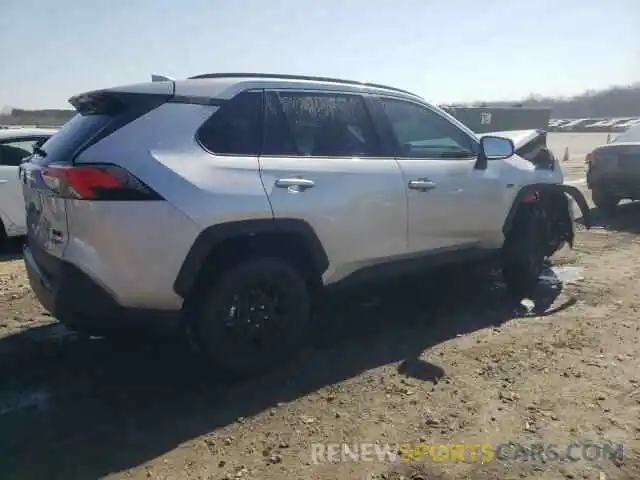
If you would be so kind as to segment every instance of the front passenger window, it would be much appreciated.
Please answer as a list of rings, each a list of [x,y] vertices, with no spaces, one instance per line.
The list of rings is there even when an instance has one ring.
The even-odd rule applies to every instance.
[[[405,158],[469,158],[476,155],[477,149],[475,142],[465,133],[445,119],[427,108],[414,103],[392,99],[381,99],[383,110],[390,122],[397,141],[399,150],[396,155]]]

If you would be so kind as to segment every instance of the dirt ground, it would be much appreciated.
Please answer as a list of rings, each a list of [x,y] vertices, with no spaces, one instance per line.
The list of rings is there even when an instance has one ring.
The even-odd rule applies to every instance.
[[[576,273],[575,278],[541,281],[531,313],[507,304],[499,281],[483,268],[463,267],[434,272],[425,277],[332,299],[318,318],[320,326],[308,348],[292,365],[260,379],[233,385],[221,385],[181,342],[123,345],[96,339],[82,340],[65,331],[40,309],[28,287],[17,244],[0,261],[0,478],[5,479],[297,479],[558,479],[640,479],[640,330],[637,279],[640,272],[640,204],[626,204],[611,218],[594,211],[597,228],[579,231],[575,249],[555,257],[556,273]],[[624,445],[623,457],[562,461],[552,458],[528,460],[514,455],[488,463],[440,461],[428,456],[408,464],[380,459],[313,462],[312,444],[389,444],[397,451],[395,444],[507,444],[511,441],[524,446],[545,443],[563,453],[570,444]],[[570,180],[580,180],[584,155],[576,153],[566,170]],[[554,147],[562,149],[563,139],[554,138]]]

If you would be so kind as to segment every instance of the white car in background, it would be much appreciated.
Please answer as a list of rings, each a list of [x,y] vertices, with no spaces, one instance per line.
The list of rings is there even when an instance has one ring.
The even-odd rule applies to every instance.
[[[55,133],[57,129],[31,128],[9,128],[0,130],[0,240],[10,237],[26,235],[26,222],[24,201],[18,173],[19,165]]]

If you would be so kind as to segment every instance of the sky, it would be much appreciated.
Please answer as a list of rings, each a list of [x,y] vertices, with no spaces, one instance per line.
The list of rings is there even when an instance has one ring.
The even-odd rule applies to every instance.
[[[0,0],[0,107],[31,108],[70,108],[67,98],[84,91],[147,81],[154,72],[177,78],[212,72],[256,72],[319,75],[382,83],[407,89],[437,103],[523,99],[530,94],[568,96],[614,85],[626,85],[640,80],[640,0],[311,0],[38,0]]]

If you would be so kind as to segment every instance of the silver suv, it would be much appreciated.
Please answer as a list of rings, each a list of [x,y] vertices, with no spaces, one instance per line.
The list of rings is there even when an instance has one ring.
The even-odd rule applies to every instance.
[[[326,285],[404,274],[438,264],[497,254],[512,292],[521,295],[536,282],[545,256],[574,238],[567,192],[586,205],[578,191],[562,184],[562,173],[555,161],[535,163],[533,154],[519,156],[511,139],[488,135],[481,139],[454,118],[409,92],[389,87],[327,78],[258,74],[210,74],[177,81],[165,80],[86,93],[69,99],[78,113],[21,168],[29,234],[25,260],[31,283],[42,304],[64,324],[75,330],[102,335],[161,325],[186,327],[203,351],[222,368],[234,373],[252,373],[292,354],[310,320],[311,299]]]

